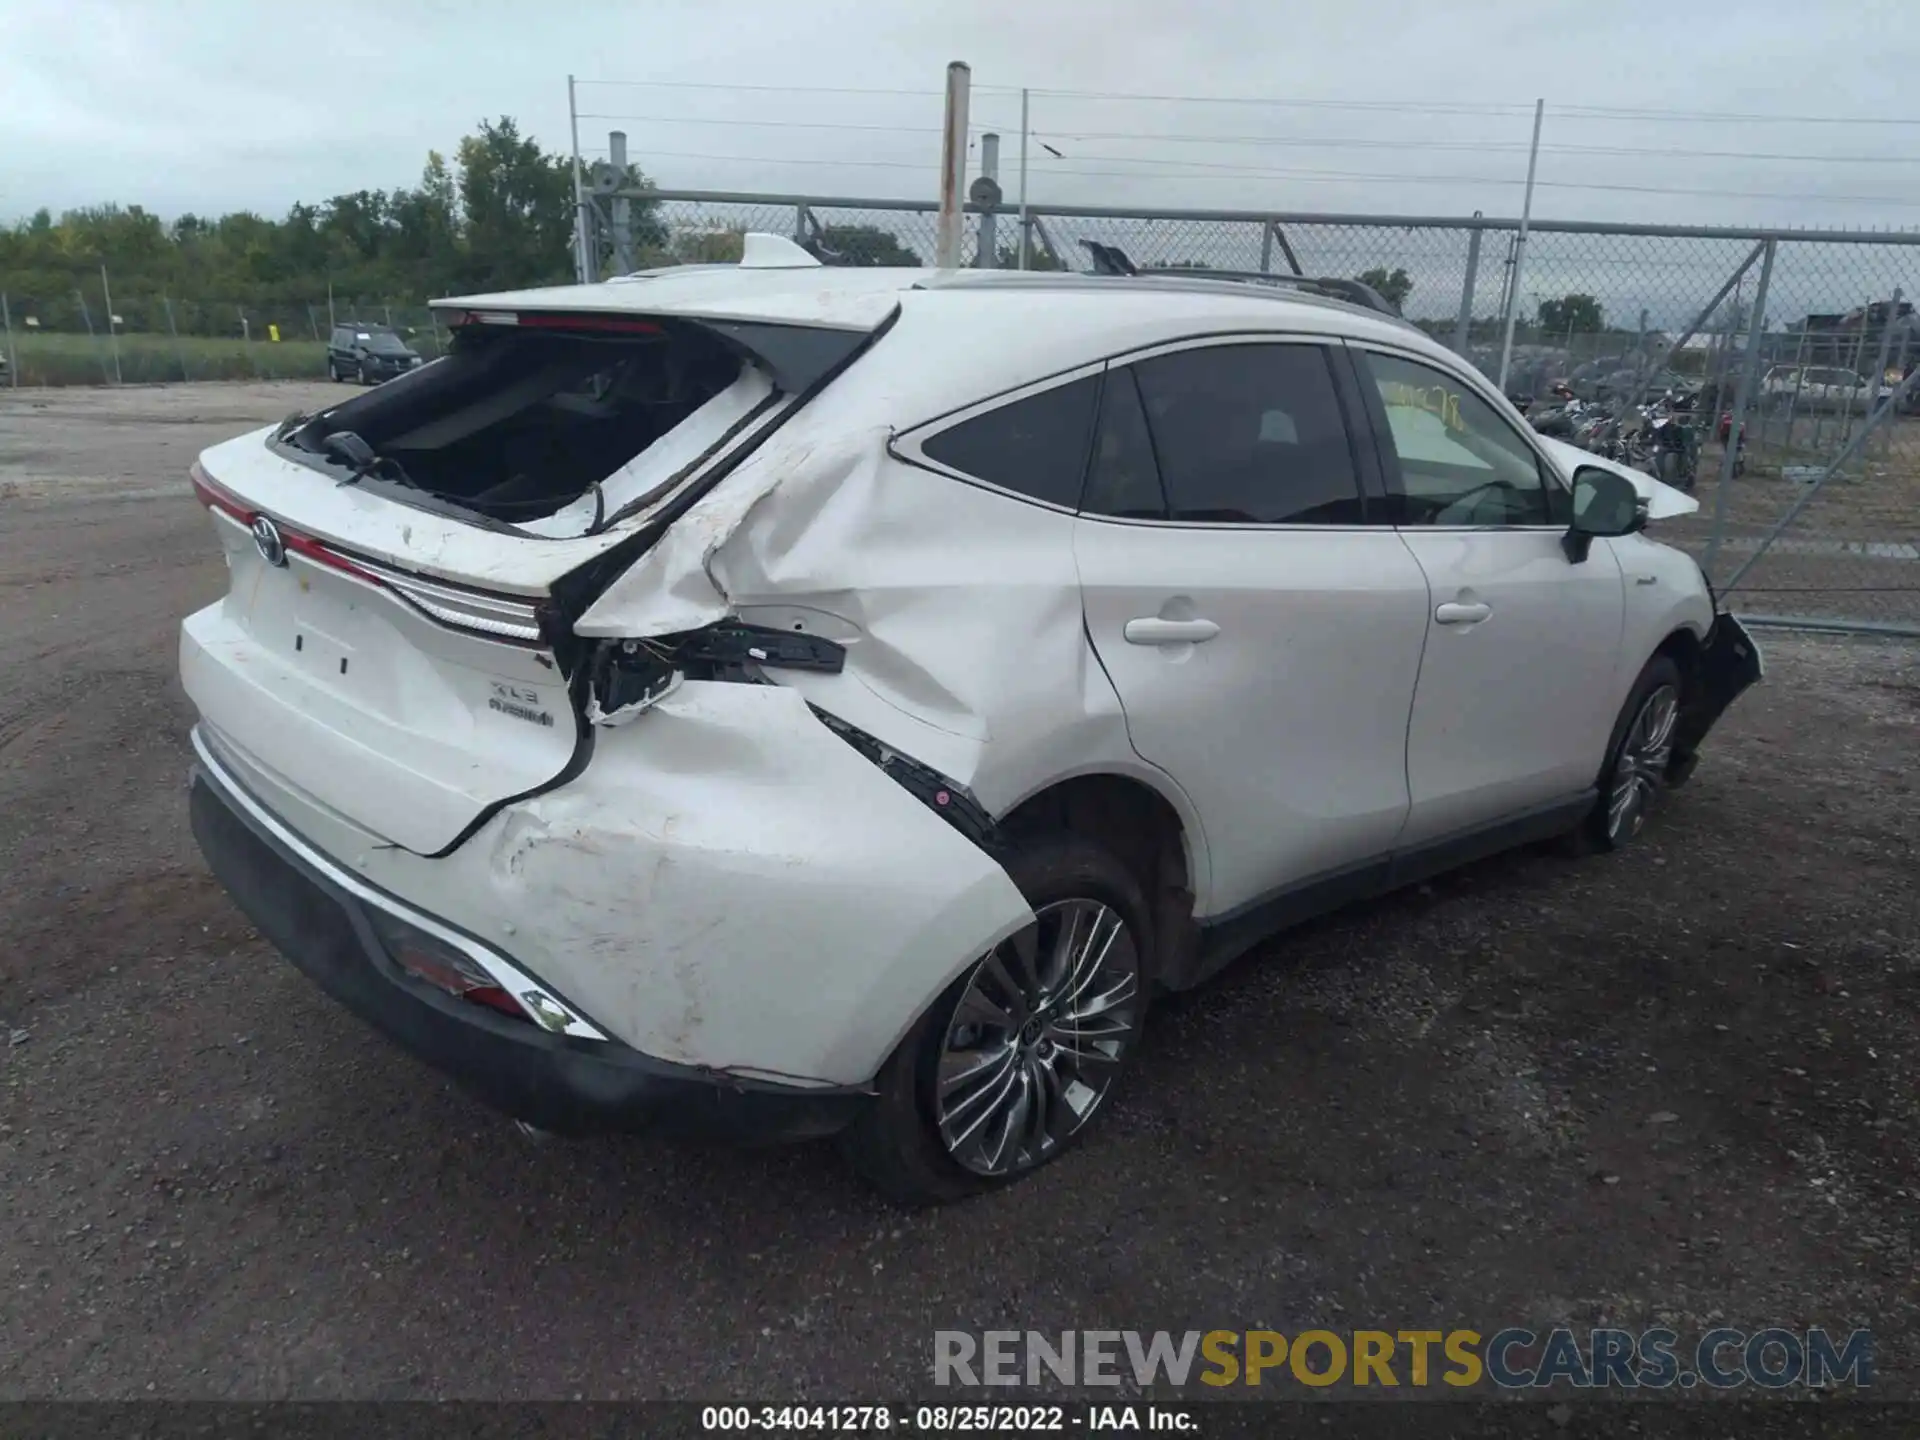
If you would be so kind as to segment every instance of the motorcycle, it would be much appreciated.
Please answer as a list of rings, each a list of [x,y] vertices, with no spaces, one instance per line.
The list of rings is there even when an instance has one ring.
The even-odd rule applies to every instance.
[[[1561,440],[1570,440],[1584,405],[1565,384],[1555,384],[1546,402],[1537,408],[1530,408],[1526,413],[1530,424],[1537,433]]]
[[[1662,482],[1691,493],[1697,484],[1699,440],[1690,422],[1690,415],[1669,396],[1663,404],[1653,407],[1649,422],[1649,442],[1651,453],[1651,473]]]

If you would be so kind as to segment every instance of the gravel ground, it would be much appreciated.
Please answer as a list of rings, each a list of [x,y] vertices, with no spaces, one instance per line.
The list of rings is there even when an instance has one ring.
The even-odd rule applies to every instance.
[[[1728,716],[1697,776],[1629,853],[1583,860],[1523,851],[1310,926],[1157,1012],[1128,1093],[1075,1155],[1008,1193],[933,1214],[899,1214],[863,1192],[824,1147],[734,1154],[632,1139],[535,1145],[355,1021],[265,948],[207,876],[184,824],[187,708],[173,675],[176,620],[219,593],[225,575],[183,473],[203,444],[309,403],[332,387],[262,385],[0,395],[0,1165],[0,1394],[12,1397],[656,1397],[870,1399],[926,1392],[935,1328],[1498,1328],[1506,1324],[1873,1327],[1881,1394],[1916,1395],[1916,1010],[1920,972],[1914,769],[1920,671],[1913,649],[1814,639],[1768,639],[1769,678]]]

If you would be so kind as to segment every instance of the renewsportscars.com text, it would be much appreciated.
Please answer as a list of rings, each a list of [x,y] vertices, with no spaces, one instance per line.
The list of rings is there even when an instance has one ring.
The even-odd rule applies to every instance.
[[[934,1337],[934,1379],[940,1386],[1134,1385],[1432,1387],[1694,1389],[1872,1386],[1873,1333],[1858,1329],[1837,1337],[1822,1329],[1714,1329],[1688,1339],[1671,1329],[1559,1328],[1539,1332],[1514,1326],[1485,1334],[1471,1329],[1307,1330],[1290,1335],[1274,1331],[937,1331]]]

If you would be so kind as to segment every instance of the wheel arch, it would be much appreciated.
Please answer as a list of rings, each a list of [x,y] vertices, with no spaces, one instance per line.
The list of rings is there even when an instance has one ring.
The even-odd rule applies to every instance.
[[[1660,642],[1648,657],[1648,663],[1659,656],[1671,659],[1679,670],[1682,679],[1681,702],[1683,711],[1698,702],[1702,690],[1701,665],[1704,649],[1703,640],[1690,623],[1678,623]]]
[[[1069,832],[1103,846],[1128,869],[1148,901],[1153,918],[1151,974],[1162,985],[1177,984],[1197,952],[1196,898],[1204,892],[1207,860],[1204,838],[1187,798],[1176,791],[1177,799],[1139,776],[1109,771],[1097,771],[1056,780],[1021,800],[999,820],[999,829],[1014,843],[1038,834]]]

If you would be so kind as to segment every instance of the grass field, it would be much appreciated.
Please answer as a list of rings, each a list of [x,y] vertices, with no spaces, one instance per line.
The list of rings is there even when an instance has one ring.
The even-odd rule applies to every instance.
[[[263,338],[211,337],[122,334],[117,339],[119,381],[132,384],[192,380],[319,379],[325,376],[325,345],[310,338],[275,342]],[[20,386],[97,385],[116,382],[114,340],[82,334],[15,331],[11,340]]]

